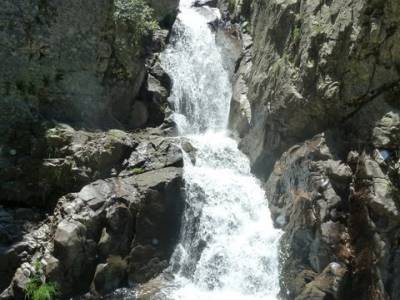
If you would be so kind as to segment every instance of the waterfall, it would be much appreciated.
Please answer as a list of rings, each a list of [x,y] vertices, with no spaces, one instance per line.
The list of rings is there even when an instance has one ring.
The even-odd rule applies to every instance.
[[[169,46],[161,58],[164,68],[171,75],[174,85],[169,99],[175,110],[174,118],[177,124],[181,134],[196,133],[207,130],[218,130],[227,126],[229,110],[229,102],[232,90],[227,71],[223,68],[221,55],[215,43],[215,36],[210,30],[207,17],[190,7],[191,1],[183,0],[180,5],[180,12],[173,29],[173,37]],[[218,9],[208,8],[202,8],[204,14],[208,13],[211,17],[220,17]]]
[[[196,161],[194,165],[189,158],[185,158],[184,177],[186,184],[186,206],[182,227],[181,238],[171,259],[169,272],[173,274],[172,283],[166,286],[156,298],[176,300],[276,299],[279,291],[278,270],[278,244],[281,231],[274,229],[264,192],[259,183],[251,174],[247,157],[239,151],[236,141],[228,137],[226,132],[232,88],[228,71],[223,68],[223,58],[215,40],[215,36],[207,23],[214,17],[219,17],[218,9],[192,7],[193,0],[181,0],[180,12],[173,28],[173,37],[170,44],[161,57],[163,67],[174,80],[170,100],[175,112],[173,116],[181,135],[187,137],[196,149]]]

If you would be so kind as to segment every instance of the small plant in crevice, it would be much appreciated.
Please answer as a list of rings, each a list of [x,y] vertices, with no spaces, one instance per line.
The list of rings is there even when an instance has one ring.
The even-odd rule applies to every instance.
[[[137,175],[141,174],[145,172],[145,169],[138,167],[134,167],[136,168],[131,168],[130,170],[133,174]]]
[[[27,285],[25,289],[26,298],[32,300],[54,300],[58,292],[57,284],[52,282],[46,282],[46,280],[43,271],[43,267],[39,260],[33,263],[34,268],[34,272],[31,276]]]
[[[316,36],[320,35],[324,33],[324,27],[322,22],[320,21],[322,20],[315,20],[312,24],[313,35],[314,34]]]
[[[294,43],[297,43],[295,44],[299,43],[299,42],[301,38],[301,28],[297,26],[296,26],[293,31],[293,39]]]

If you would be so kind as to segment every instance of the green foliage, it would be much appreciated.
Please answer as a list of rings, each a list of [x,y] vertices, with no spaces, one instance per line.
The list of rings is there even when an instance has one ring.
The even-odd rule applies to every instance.
[[[33,264],[35,270],[34,274],[32,274],[28,283],[25,290],[27,298],[33,300],[50,300],[55,299],[55,297],[58,293],[58,289],[56,284],[51,282],[47,283],[44,280],[43,271],[43,267],[41,263],[37,259]]]
[[[158,29],[159,29],[159,25],[157,21],[154,16],[154,12],[152,8],[143,0],[116,0],[115,3],[114,19],[119,23],[126,24],[135,38],[133,42],[139,43],[145,36]]]
[[[28,284],[27,288],[26,289],[26,293],[28,298],[34,300],[50,300],[54,299],[58,292],[57,293],[57,288],[55,284],[53,283],[48,283],[36,282],[32,280]]]
[[[134,168],[131,170],[133,174],[141,174],[145,172],[146,171],[142,168]]]

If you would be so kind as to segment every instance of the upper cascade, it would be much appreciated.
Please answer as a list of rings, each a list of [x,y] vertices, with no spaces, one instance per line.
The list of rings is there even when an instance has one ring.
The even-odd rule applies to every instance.
[[[229,111],[229,105],[232,93],[232,89],[228,73],[223,66],[223,59],[215,40],[215,36],[209,28],[208,20],[221,17],[217,9],[203,8],[197,9],[192,7],[194,0],[183,0],[180,4],[180,12],[173,28],[172,38],[168,47],[161,57],[163,67],[173,78],[173,87],[170,101],[175,111],[174,119],[181,134],[205,132],[207,130],[221,130],[227,127]]]

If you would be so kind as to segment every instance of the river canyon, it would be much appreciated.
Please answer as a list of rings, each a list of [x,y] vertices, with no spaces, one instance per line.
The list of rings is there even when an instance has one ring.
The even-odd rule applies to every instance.
[[[400,298],[400,100],[400,4],[395,0],[328,0],[126,0],[16,1],[6,0],[0,9],[0,55],[3,65],[0,71],[0,300],[22,299],[45,300],[57,299],[224,300],[347,300],[394,300]]]

